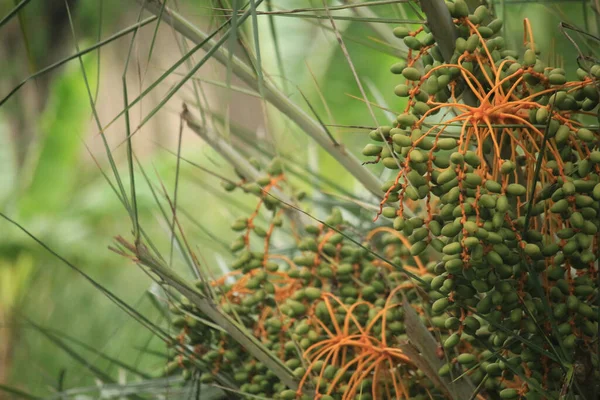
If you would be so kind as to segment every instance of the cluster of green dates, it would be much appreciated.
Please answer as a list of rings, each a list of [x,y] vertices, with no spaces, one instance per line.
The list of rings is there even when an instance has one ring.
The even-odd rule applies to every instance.
[[[375,157],[396,176],[381,187],[386,193],[381,214],[391,220],[394,228],[409,240],[411,255],[437,261],[431,275],[426,275],[432,325],[440,331],[447,362],[439,371],[440,376],[458,376],[466,371],[475,384],[481,383],[488,396],[504,398],[559,398],[568,376],[568,364],[590,367],[579,379],[587,384],[598,381],[598,356],[595,343],[598,339],[598,229],[600,222],[600,155],[597,123],[600,65],[577,69],[577,81],[568,81],[564,69],[547,67],[529,45],[522,54],[506,49],[503,38],[496,35],[502,24],[481,7],[470,15],[464,1],[448,3],[452,16],[459,19],[456,51],[448,64],[426,29],[416,37],[403,27],[393,31],[410,49],[420,52],[418,60],[394,64],[390,70],[406,79],[393,90],[408,101],[408,110],[398,116],[394,126],[382,126],[368,135],[375,142],[365,145],[364,156]],[[456,118],[463,131],[438,135],[443,123],[436,129],[428,129],[452,105],[429,111],[442,103],[462,104],[469,90],[466,81],[481,89],[480,95],[505,112],[519,116],[519,127],[497,125],[478,137],[466,111],[464,119]],[[500,139],[511,134],[512,150],[495,152],[495,141]],[[422,217],[406,217],[406,207],[420,207]],[[473,34],[464,18],[477,25],[479,35]],[[499,98],[511,89],[515,99]],[[479,128],[479,134],[489,127]]]
[[[264,346],[279,357],[299,381],[306,377],[305,389],[316,391],[322,400],[337,399],[347,396],[350,389],[348,383],[357,372],[353,369],[344,370],[340,360],[332,361],[329,357],[305,355],[310,348],[325,349],[319,345],[331,338],[331,332],[347,337],[358,335],[369,327],[369,336],[380,342],[385,337],[390,347],[407,339],[400,299],[390,298],[390,292],[400,285],[410,283],[405,275],[381,263],[374,253],[386,254],[390,261],[400,269],[411,257],[408,249],[393,234],[383,234],[359,247],[337,231],[348,225],[337,208],[326,220],[326,226],[307,225],[291,265],[277,262],[255,266],[253,260],[264,260],[264,253],[242,249],[237,252],[239,259],[232,268],[247,278],[242,288],[234,282],[221,284],[217,291],[222,294],[221,306],[224,311],[238,319],[249,331],[254,333]],[[196,357],[178,357],[167,365],[166,373],[171,373],[184,367],[183,374],[187,379],[199,365],[206,367],[199,375],[200,382],[207,384],[219,379],[220,374],[231,377],[242,393],[274,399],[311,399],[309,395],[297,395],[296,391],[285,387],[273,372],[243,349],[228,335],[199,321],[208,318],[184,298],[180,302],[172,304],[171,311],[177,315],[172,324],[181,330],[186,346],[195,349]],[[398,372],[414,399],[426,399],[426,393],[437,393],[437,389],[410,365],[398,365]],[[372,400],[373,384],[383,384],[368,378],[361,381],[350,399]],[[406,291],[406,300],[420,305],[422,301],[415,288]],[[361,354],[361,348],[347,347],[344,357],[349,361]],[[389,309],[383,316],[380,312],[387,304]],[[198,286],[202,291],[207,289],[201,281]],[[422,315],[422,322],[427,324],[427,318]],[[345,325],[342,332],[335,331]]]
[[[448,382],[457,378],[469,380],[485,399],[559,399],[569,379],[590,387],[600,380],[596,347],[598,336],[598,229],[600,225],[600,152],[595,116],[598,112],[600,65],[577,70],[578,80],[568,81],[565,70],[545,66],[531,45],[521,53],[507,48],[499,32],[503,24],[481,6],[471,13],[463,0],[447,3],[459,35],[453,57],[447,63],[427,26],[417,35],[402,27],[393,30],[415,56],[392,66],[390,71],[406,80],[394,88],[395,94],[407,100],[407,108],[391,126],[383,126],[370,133],[363,154],[379,161],[397,177],[382,184],[384,225],[396,233],[349,235],[361,237],[360,244],[340,232],[351,232],[340,211],[335,209],[322,225],[305,227],[292,250],[275,250],[273,244],[263,242],[287,227],[288,215],[278,212],[280,205],[263,191],[282,170],[278,161],[266,168],[265,177],[240,188],[259,197],[268,216],[265,226],[241,217],[231,227],[241,235],[230,246],[236,257],[230,268],[234,273],[215,288],[221,308],[245,326],[268,349],[277,356],[314,397],[286,387],[273,372],[243,349],[231,336],[203,322],[209,318],[185,300],[173,304],[174,326],[181,328],[181,341],[192,349],[195,356],[178,357],[167,365],[167,373],[183,368],[185,378],[197,373],[202,383],[234,381],[242,394],[277,399],[373,399],[372,393],[386,393],[393,398],[406,398],[390,384],[390,373],[398,374],[410,399],[443,398],[445,394],[424,373],[409,362],[398,362],[394,372],[364,375],[357,385],[354,378],[362,372],[351,365],[369,366],[360,348],[345,344],[345,366],[339,357],[328,357],[330,339],[366,336],[393,349],[408,339],[401,302],[405,299],[418,310],[422,322],[438,337],[443,365],[436,373]],[[481,116],[456,117],[459,129],[446,128],[443,122],[448,109],[459,115],[473,88],[479,88],[479,101],[485,96],[504,113],[488,114],[493,123],[477,130],[471,122],[481,123]],[[405,267],[414,272],[421,261],[425,268],[415,282],[404,273]],[[390,295],[403,284],[403,296]],[[235,190],[239,185],[226,183],[225,190]]]

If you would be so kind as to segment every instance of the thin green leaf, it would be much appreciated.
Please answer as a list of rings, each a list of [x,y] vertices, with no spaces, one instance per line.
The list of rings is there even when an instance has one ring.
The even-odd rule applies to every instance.
[[[370,17],[363,17],[341,16],[333,16],[330,18],[326,16],[307,14],[303,14],[289,15],[283,14],[280,16],[287,17],[285,16],[294,17],[304,18],[319,19],[330,19],[343,21],[360,22],[364,22],[374,24],[412,24],[419,25],[424,23],[426,21],[418,20],[406,20],[394,18]]]
[[[31,0],[23,0],[17,4],[7,15],[0,20],[0,28],[13,18],[14,16],[18,14],[20,10],[24,8],[30,1]]]
[[[157,22],[153,32],[152,38],[149,49],[148,56],[146,62],[146,71],[145,71],[143,76],[145,77],[147,70],[148,67],[152,58],[153,52],[155,46],[159,28],[167,1],[164,1],[159,12],[156,17],[157,17]],[[143,82],[143,77],[142,80]]]
[[[296,155],[292,153],[281,153],[280,158],[285,164],[287,173],[290,173],[310,185],[314,185],[314,177],[318,181],[323,183],[351,198],[355,198],[356,196],[331,179],[307,168],[304,162],[298,161]],[[275,153],[258,142],[253,137],[252,132],[243,126],[232,122],[230,126],[232,135],[233,134],[247,145],[240,147],[240,152],[251,149],[257,151],[269,160],[277,156]],[[224,122],[224,118],[219,115],[214,115],[219,122]],[[312,177],[313,179],[308,178],[307,175]],[[244,154],[248,155],[250,153],[246,152]]]
[[[3,392],[8,393],[12,395],[17,396],[17,398],[23,398],[33,400],[37,400],[42,399],[41,397],[35,396],[19,389],[0,383],[0,392]]]
[[[109,356],[97,349],[97,347],[85,343],[63,332],[54,329],[42,327],[42,326],[33,324],[32,326],[38,331],[42,331],[46,333],[50,334],[59,339],[61,338],[73,343],[98,356],[103,359],[107,360],[116,365],[128,371],[145,379],[149,379],[152,377],[150,375],[131,366],[119,360]]]
[[[274,48],[279,72],[282,77],[283,81],[283,89],[286,90],[287,88],[287,82],[286,75],[279,42],[279,38],[276,29],[276,25],[273,16],[269,15],[268,19],[269,23],[269,27]],[[269,12],[273,10],[273,0],[266,0],[266,7]]]
[[[131,139],[131,129],[128,102],[127,73],[130,61],[138,31],[135,31],[132,36],[129,47],[123,73],[121,78],[122,84],[125,113],[124,117],[127,146],[127,160],[130,185],[130,190],[131,208],[130,213],[132,221],[134,238],[136,242],[140,240],[139,215],[138,211],[137,198],[135,187],[135,179],[133,161],[133,149]],[[142,14],[141,9],[137,20],[141,19]]]
[[[187,109],[187,106],[182,113],[182,117],[187,123],[188,127],[201,137],[216,151],[232,165],[233,165],[240,174],[250,181],[256,181],[262,174],[255,168],[231,146],[212,132],[207,129],[202,128]],[[278,189],[273,187],[272,191],[278,197],[286,199],[288,203],[293,201]]]
[[[32,51],[32,47],[30,41],[27,27],[29,22],[24,16],[23,13],[16,13],[17,16],[21,33],[25,47],[25,51],[27,55],[29,66],[31,72],[35,71],[37,68],[34,55]],[[12,0],[16,3],[18,0]],[[17,8],[19,5],[17,3]]]
[[[60,255],[43,242],[14,220],[10,218],[5,214],[0,212],[0,217],[1,217],[19,229],[52,255],[61,261],[70,268],[86,279],[95,288],[102,293],[120,308],[135,319],[145,327],[153,332],[163,340],[168,341],[169,339],[169,335],[123,301],[76,266]]]
[[[531,379],[522,372],[521,373],[520,368],[516,368],[512,366],[510,362],[504,357],[500,353],[496,354],[497,358],[505,364],[506,368],[519,377],[522,381],[526,383],[530,389],[540,394],[542,394],[544,399],[552,400],[557,398],[550,395],[550,393],[543,389],[538,382]],[[490,351],[493,351],[492,347],[485,341],[480,340],[476,339],[482,346],[486,348]]]
[[[107,157],[121,196],[122,201],[132,220],[134,220],[133,212],[128,199],[113,156],[109,146],[100,121],[98,113],[96,109],[88,77],[82,57],[78,58],[88,96],[89,102],[92,112],[93,118],[97,126],[101,131],[100,133]],[[65,6],[73,39],[74,39],[76,51],[79,53],[80,51],[68,1],[65,0]]]
[[[405,269],[401,266],[397,264],[383,256],[377,253],[365,246],[361,243],[355,239],[349,236],[344,232],[337,228],[328,224],[324,221],[320,220],[309,213],[297,207],[292,204],[286,203],[281,199],[277,199],[282,203],[315,221],[335,231],[359,247],[365,250],[372,255],[382,261],[389,264],[396,269],[396,270],[405,274],[412,279],[426,286],[427,287],[428,285],[421,277]],[[276,198],[272,193],[265,193]]]
[[[135,382],[114,384],[103,384],[85,387],[73,388],[45,397],[45,400],[59,400],[85,398],[94,398],[99,400],[120,399],[135,395],[146,396],[143,398],[153,398],[157,399],[164,398],[185,398],[177,396],[183,396],[187,392],[186,381],[180,377],[169,377]],[[219,389],[208,386],[203,388],[203,395],[202,399],[211,400],[221,399],[224,393]]]
[[[50,65],[27,77],[18,84],[5,96],[0,101],[0,107],[27,83],[71,61],[79,58],[86,54],[95,50],[131,33],[157,19],[155,15],[144,20],[137,24],[133,25],[118,32],[108,38],[74,54]]]
[[[258,82],[259,94],[264,95],[263,85],[264,87],[261,56],[260,47],[258,27],[257,12],[256,8],[261,1],[250,0],[250,6],[252,21],[253,37],[255,46],[256,58],[256,70],[258,78]]]
[[[309,108],[319,123],[323,128],[327,134],[334,145],[338,146],[340,145],[333,136],[327,127],[320,118],[308,99],[305,95],[300,89],[299,86],[297,89],[307,104]]]
[[[27,322],[50,341],[58,348],[62,350],[85,369],[89,371],[98,378],[105,382],[112,383],[117,382],[111,377],[98,368],[93,365],[81,355],[55,335],[44,329],[30,320]],[[134,396],[139,399],[141,397]]]
[[[231,33],[228,43],[229,53],[227,60],[226,67],[226,85],[228,88],[231,84],[232,72],[233,59],[235,52],[235,48],[238,38],[238,30],[237,28],[239,23],[238,20],[239,15],[238,12],[238,0],[232,0],[232,6],[234,11],[231,17],[231,24],[234,28]]]
[[[298,381],[293,375],[291,370],[278,358],[267,349],[245,328],[219,309],[219,307],[184,279],[168,268],[163,263],[152,256],[143,245],[134,247],[121,238],[117,238],[118,242],[134,254],[140,263],[162,279],[165,283],[178,291],[212,320],[227,331],[231,337],[243,346],[251,354],[266,365],[287,386],[293,389],[298,389]]]
[[[94,104],[98,103],[97,102],[99,93],[101,76],[101,46],[97,51],[96,77],[95,81],[96,83],[95,87],[94,100]],[[102,36],[102,30],[104,10],[103,6],[104,4],[104,0],[98,0],[98,14],[99,18],[98,22],[97,41],[100,41]]]
[[[455,44],[458,34],[449,11],[443,0],[422,0],[420,3],[421,8],[427,17],[427,21],[432,33],[434,36],[444,59],[449,62],[454,52]]]
[[[137,131],[155,115],[179,90],[207,61],[211,59],[212,55],[219,50],[221,45],[226,41],[230,34],[232,29],[228,29],[223,35],[206,53],[196,65],[185,75],[183,79],[173,86],[168,92],[148,114],[141,121],[135,131]],[[239,19],[240,24],[244,22],[250,15],[250,11],[246,11]],[[197,49],[200,44],[194,48]],[[260,3],[263,0],[259,0]]]
[[[288,96],[282,92],[270,81],[265,78],[265,98],[295,123],[329,153],[365,187],[372,193],[379,197],[383,195],[377,178],[368,170],[361,166],[359,161],[345,149],[333,145],[321,126],[290,100]],[[210,49],[215,49],[215,42],[209,39],[206,34],[173,10],[168,9],[168,15],[165,19],[172,27],[195,43],[204,43]],[[251,68],[234,56],[232,62],[233,72],[253,89],[257,90],[256,76]],[[221,49],[213,54],[215,60],[226,65],[229,54]],[[146,4],[146,8],[156,14],[160,11],[155,4]]]
[[[350,3],[348,4],[333,6],[329,6],[329,11],[338,11],[352,9],[368,8],[378,6],[408,2],[410,0],[377,0],[365,2],[351,2],[347,0],[343,2]],[[271,15],[301,13],[312,12],[317,13],[326,11],[326,8],[314,7],[307,7],[305,8],[297,8],[274,11],[260,12],[264,15],[273,14]],[[214,8],[215,10],[224,11],[232,11],[232,9],[222,8]]]
[[[147,185],[150,190],[154,200],[156,204],[159,208],[159,210],[165,222],[169,224],[170,219],[168,213],[164,208],[157,195],[155,189],[150,180],[145,170],[142,166],[140,162],[136,156],[136,162],[140,171],[141,171],[145,181]],[[187,265],[194,274],[196,271],[192,261],[186,252],[181,252],[183,258]],[[177,234],[175,237],[180,248],[183,246]],[[160,254],[158,251],[154,251],[156,255]]]
[[[465,399],[474,391],[474,388],[469,380],[463,380],[459,382],[452,382],[445,378],[438,378],[437,371],[442,367],[443,363],[437,356],[436,351],[439,344],[420,319],[408,301],[405,298],[402,305],[404,311],[405,319],[406,332],[409,339],[416,347],[429,367],[433,370],[435,375],[441,382],[446,391],[456,400]]]
[[[469,400],[475,400],[480,392],[484,389],[485,385],[485,384],[489,378],[489,376],[486,372],[486,374],[476,388],[469,398]]]
[[[180,119],[179,134],[178,134],[176,162],[175,180],[173,192],[173,208],[172,219],[170,227],[171,231],[170,256],[170,265],[172,265],[173,249],[173,244],[175,233],[175,224],[177,213],[177,200],[179,184],[180,169],[181,155],[182,137],[183,133],[183,119]]]
[[[372,5],[378,2],[371,2],[365,3],[353,0],[344,0],[349,3],[349,5],[353,6],[352,11],[359,17],[366,18],[367,20],[371,20],[374,22],[366,22],[369,26],[382,40],[395,48],[397,55],[403,58],[406,58],[408,54],[408,47],[402,42],[397,40],[388,26],[384,26],[374,20],[379,17],[368,7],[359,7],[362,5]],[[408,21],[405,15],[401,20]],[[422,62],[418,61],[418,66],[420,66]],[[398,2],[392,2],[399,5]],[[328,9],[332,10],[333,6]]]

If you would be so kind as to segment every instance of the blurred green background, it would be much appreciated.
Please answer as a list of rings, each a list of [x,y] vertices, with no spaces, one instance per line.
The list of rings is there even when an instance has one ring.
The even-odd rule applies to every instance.
[[[18,12],[0,24],[0,98],[5,99],[0,109],[0,211],[30,231],[34,236],[154,322],[167,328],[159,292],[153,290],[153,281],[130,261],[108,250],[116,234],[131,238],[132,225],[128,214],[103,174],[115,181],[97,123],[105,128],[106,141],[128,191],[125,118],[121,117],[110,123],[124,108],[124,81],[130,102],[166,72],[190,46],[165,23],[147,25],[134,35],[127,35],[24,83],[17,92],[6,98],[23,81],[47,67],[149,17],[134,0],[27,1],[0,0],[0,19],[22,5]],[[231,259],[227,249],[234,236],[228,226],[234,218],[248,213],[252,204],[246,197],[228,197],[219,185],[221,181],[188,161],[235,180],[234,169],[186,128],[181,137],[181,164],[177,163],[181,105],[201,98],[203,115],[226,123],[218,124],[224,137],[240,135],[248,141],[234,140],[245,155],[257,155],[256,145],[269,149],[276,143],[278,152],[300,166],[334,182],[360,197],[364,191],[325,153],[272,106],[268,106],[255,94],[235,89],[244,86],[222,66],[210,61],[168,102],[133,137],[133,150],[140,164],[135,168],[140,223],[167,259],[173,251],[173,266],[190,275],[176,246],[171,250],[169,219],[163,216],[160,206],[170,215],[161,187],[173,198],[177,180],[177,207],[183,229],[203,264],[218,275]],[[8,221],[0,221],[0,384],[45,397],[71,388],[95,386],[99,381],[125,383],[159,375],[166,361],[164,344],[110,301],[82,277]],[[324,13],[321,2],[287,1],[265,2],[258,10],[288,10],[304,7],[314,8],[303,13],[259,15],[257,19],[262,67],[295,103],[328,124],[334,137],[358,156],[368,128],[375,125]],[[396,26],[387,20],[419,19],[410,5],[385,0],[359,9],[372,13],[370,20],[356,20],[355,9],[339,9],[334,15],[349,18],[336,21],[369,98],[373,102],[377,124],[386,125],[404,105],[392,92],[399,79],[388,72],[400,53],[398,44],[379,34]],[[511,1],[492,3],[497,15],[505,19],[504,38],[516,49],[521,49],[523,18],[531,19],[537,43],[549,62],[575,73],[578,51],[558,27],[561,20],[592,34],[598,34],[598,14],[596,1]],[[229,1],[181,0],[168,3],[204,30],[211,31],[232,13]],[[135,128],[197,59],[191,58],[130,109],[130,125]],[[249,20],[237,33],[241,43],[228,42],[226,47],[242,58],[245,52],[257,53]],[[592,55],[599,42],[568,30],[584,55]],[[297,183],[318,201],[320,190],[328,190],[328,184],[298,179]],[[18,394],[0,391],[0,398],[17,398]],[[351,3],[330,1],[330,7]],[[379,166],[365,166],[380,174]],[[140,373],[126,370],[121,361]]]

